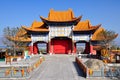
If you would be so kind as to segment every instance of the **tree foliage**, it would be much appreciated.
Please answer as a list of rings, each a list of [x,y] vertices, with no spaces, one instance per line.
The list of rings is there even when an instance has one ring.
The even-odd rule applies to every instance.
[[[24,41],[23,43],[21,37],[20,39],[21,36],[25,38],[29,37],[26,35],[22,36],[22,33],[25,31],[21,28],[17,28],[19,27],[13,28],[7,27],[5,28],[4,29],[4,35],[5,39],[3,41],[4,44],[10,47],[11,46],[15,45],[16,46],[20,47],[21,46],[25,46],[26,44]],[[16,37],[19,39],[18,41],[14,40]],[[11,39],[12,38],[14,39]]]
[[[25,46],[29,43],[22,42],[20,38],[19,41],[17,41],[13,40],[17,37],[16,36],[21,29],[21,28],[16,27],[14,28],[7,27],[3,29],[5,30],[2,32],[4,32],[4,36],[3,43],[12,50],[14,51],[14,53],[11,55],[15,54],[16,49],[17,50],[25,50],[23,49],[27,47]],[[23,34],[21,33],[23,32],[19,33],[19,34]],[[11,39],[12,36],[13,39]]]
[[[19,29],[18,27],[16,28],[10,28],[9,26],[5,28],[4,29],[3,33],[4,31],[4,38],[3,43],[8,47],[13,47],[15,44],[16,43],[8,38],[11,37],[15,37],[16,34]]]
[[[111,42],[116,38],[118,34],[117,35],[114,31],[110,30],[103,30],[97,35],[100,36],[103,38],[101,41],[102,46],[106,48],[109,48],[111,46]]]
[[[102,39],[100,43],[101,43],[102,48],[101,52],[101,56],[107,60],[108,58],[109,60],[110,54],[110,48],[115,48],[115,44],[113,47],[111,44],[115,38],[116,38],[118,34],[117,34],[113,31],[106,30],[102,30],[98,35],[99,37],[100,35]],[[104,60],[104,59],[103,58],[103,60]]]

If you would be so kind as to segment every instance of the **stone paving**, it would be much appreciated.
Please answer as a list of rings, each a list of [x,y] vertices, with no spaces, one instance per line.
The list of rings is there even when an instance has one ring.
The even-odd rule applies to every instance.
[[[45,57],[45,61],[38,67],[40,68],[38,68],[32,73],[30,78],[28,79],[31,80],[108,80],[110,79],[104,78],[92,78],[86,79],[83,74],[82,70],[78,68],[77,64],[75,62],[75,55],[46,55]]]
[[[29,79],[27,78],[28,79],[23,78],[19,79],[0,79],[1,80],[110,80],[106,78],[91,78],[87,79],[85,78],[81,69],[80,70],[78,66],[75,62],[75,55],[42,55],[45,57],[45,61],[42,62],[42,64],[40,64],[40,66],[34,70],[32,71],[34,72],[30,73],[30,77]],[[35,62],[39,57],[39,55],[37,56],[35,56],[29,60],[25,60],[27,61],[23,60],[21,61],[16,63],[12,63],[12,65],[20,65],[31,64]],[[0,65],[1,66],[11,66],[8,64],[6,65],[4,61],[4,64],[2,61]]]

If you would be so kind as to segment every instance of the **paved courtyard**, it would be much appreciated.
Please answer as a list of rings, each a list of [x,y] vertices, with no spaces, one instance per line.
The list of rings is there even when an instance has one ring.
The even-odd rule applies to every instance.
[[[78,68],[77,64],[75,62],[75,56],[73,55],[45,55],[45,61],[31,74],[32,76],[31,75],[30,80],[86,80],[86,79],[84,76],[82,70]],[[91,79],[87,79],[88,80],[109,80],[105,78],[89,78]]]

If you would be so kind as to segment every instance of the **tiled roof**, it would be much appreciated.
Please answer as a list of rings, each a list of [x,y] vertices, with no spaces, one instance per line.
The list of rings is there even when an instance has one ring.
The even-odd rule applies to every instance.
[[[73,11],[70,9],[66,11],[55,11],[52,9],[51,9],[48,16],[48,20],[53,21],[69,21],[73,19],[74,17]]]
[[[32,29],[41,28],[43,27],[44,23],[42,22],[34,21],[31,26],[30,28]]]
[[[39,17],[43,20],[55,22],[65,22],[77,20],[80,20],[82,16],[76,17],[74,17],[74,14],[72,10],[70,9],[69,9],[65,11],[56,11],[52,9],[51,9],[49,13],[48,18],[45,18],[41,16]]]
[[[21,26],[26,30],[31,31],[35,31],[44,32],[49,31],[45,26],[43,22],[34,21],[31,26],[32,27]]]
[[[99,40],[97,41],[104,40],[106,39],[106,38],[104,34],[100,34],[103,30],[104,32],[104,28],[101,27],[98,29],[97,30],[93,35],[91,40],[95,41]],[[115,38],[119,35],[117,34],[116,34],[111,37]],[[109,38],[108,37],[108,39],[109,39]]]
[[[20,28],[18,32],[17,32],[15,36],[18,37],[20,37],[28,33],[27,32],[27,31],[22,28]]]
[[[101,34],[100,36],[100,32],[104,30],[104,28],[100,27],[101,28],[97,29],[93,35],[91,40],[103,40],[104,38]]]
[[[21,36],[17,37],[19,36],[11,37],[10,36],[8,37],[7,38],[13,41],[26,42],[30,42],[31,40],[31,38],[30,37],[26,37],[26,39],[24,36],[20,37]]]
[[[26,37],[17,37],[16,36],[15,41],[28,42],[32,41],[31,40],[31,38],[29,37],[24,38]]]
[[[85,20],[87,21],[82,21],[77,24],[74,28],[74,30],[85,30],[90,28],[90,25],[89,20]]]
[[[89,20],[85,20],[87,21],[82,21],[77,24],[74,28],[73,31],[85,31],[92,30],[96,29],[102,25],[92,26],[91,25]]]

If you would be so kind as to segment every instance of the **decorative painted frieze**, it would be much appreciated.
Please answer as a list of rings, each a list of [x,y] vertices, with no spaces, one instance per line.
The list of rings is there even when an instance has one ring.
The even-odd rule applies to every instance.
[[[73,34],[73,37],[72,37],[75,42],[80,41],[87,41],[88,42],[90,38],[89,35],[83,35],[77,34]]]
[[[50,26],[49,29],[50,29],[50,33],[49,33],[51,37],[70,37],[71,35],[71,26],[67,26],[63,27],[62,25],[62,27],[56,26],[57,27],[53,26]]]
[[[42,41],[47,42],[48,42],[48,34],[42,34],[40,35],[31,35],[32,42]]]

